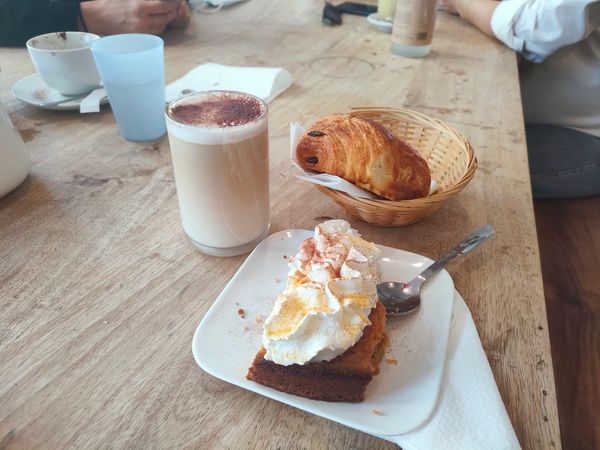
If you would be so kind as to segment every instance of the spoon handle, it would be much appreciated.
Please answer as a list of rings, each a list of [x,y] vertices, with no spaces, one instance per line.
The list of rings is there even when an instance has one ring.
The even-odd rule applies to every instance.
[[[494,234],[495,230],[491,225],[487,224],[472,233],[455,247],[447,254],[431,265],[418,275],[417,276],[414,281],[420,285],[433,275],[446,266],[451,262],[460,256],[470,252],[487,240]]]

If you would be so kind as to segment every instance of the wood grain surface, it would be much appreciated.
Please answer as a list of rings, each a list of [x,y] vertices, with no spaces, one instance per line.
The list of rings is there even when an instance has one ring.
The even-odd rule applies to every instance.
[[[392,449],[392,444],[229,385],[204,373],[191,358],[191,339],[197,324],[245,257],[213,258],[193,250],[181,228],[167,138],[148,143],[126,142],[119,135],[109,107],[96,114],[45,111],[22,104],[9,93],[13,82],[35,71],[25,49],[1,49],[0,98],[26,141],[35,164],[27,181],[0,202],[0,448],[257,448]],[[477,226],[491,222],[498,231],[493,240],[449,270],[473,314],[501,394],[521,444],[525,449],[560,448],[560,439],[552,365],[529,178],[515,54],[454,17],[439,15],[431,55],[419,60],[403,59],[389,53],[390,36],[371,29],[363,17],[345,16],[343,26],[332,28],[321,25],[322,2],[253,0],[211,15],[196,14],[187,32],[166,34],[165,60],[167,81],[173,81],[200,63],[285,67],[295,79],[292,87],[270,104],[270,142],[272,231],[293,228],[311,229],[323,216],[348,218],[344,211],[316,189],[294,178],[289,158],[289,122],[295,120],[307,124],[321,116],[359,106],[405,106],[441,119],[461,130],[472,140],[480,166],[471,184],[426,221],[404,228],[379,228],[350,220],[366,239],[436,258]]]
[[[600,448],[600,416],[598,412],[600,369],[600,287],[598,280],[600,268],[600,196],[587,198],[563,200],[541,200],[535,202],[535,212],[541,258],[557,393],[563,449],[591,450]]]

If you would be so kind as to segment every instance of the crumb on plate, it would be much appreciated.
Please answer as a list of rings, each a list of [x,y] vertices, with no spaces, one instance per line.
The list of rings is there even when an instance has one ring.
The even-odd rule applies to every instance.
[[[263,319],[264,318],[260,315],[258,315],[255,320],[257,324],[258,323],[262,323]]]
[[[238,314],[242,319],[245,318],[245,310],[241,308],[237,311]]]
[[[372,409],[373,414],[379,416],[383,416],[384,414],[381,410],[377,409]]]
[[[390,358],[386,358],[386,363],[387,363],[391,365],[397,365],[398,363],[397,359],[396,359],[392,357],[388,357]]]

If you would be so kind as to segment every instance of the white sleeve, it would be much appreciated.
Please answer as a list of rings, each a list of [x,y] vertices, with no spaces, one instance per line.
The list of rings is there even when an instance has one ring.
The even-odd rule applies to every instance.
[[[596,28],[600,27],[600,0],[504,0],[499,3],[492,16],[491,27],[496,37],[509,47],[522,54],[527,59],[534,62],[540,62],[548,56],[563,47],[580,41],[586,37]]]

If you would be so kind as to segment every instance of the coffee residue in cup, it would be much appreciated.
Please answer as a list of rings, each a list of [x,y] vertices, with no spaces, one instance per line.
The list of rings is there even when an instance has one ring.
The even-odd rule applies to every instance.
[[[33,92],[32,95],[35,99],[43,101],[47,101],[48,99],[48,91],[44,89],[40,89]]]
[[[57,35],[61,38],[66,41],[67,39],[66,32],[62,31],[64,32],[58,32]]]

